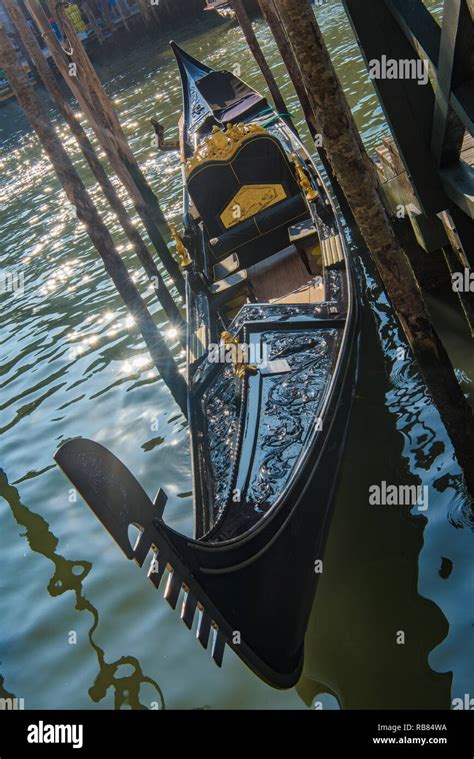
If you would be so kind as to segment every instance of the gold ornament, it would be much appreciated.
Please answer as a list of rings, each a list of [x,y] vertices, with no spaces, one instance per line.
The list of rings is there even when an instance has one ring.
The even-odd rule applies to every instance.
[[[267,130],[256,124],[237,124],[233,125],[229,124],[225,130],[221,130],[216,126],[213,127],[212,134],[198,147],[193,156],[186,162],[186,173],[188,177],[196,168],[209,161],[227,161],[232,158],[243,143],[249,138],[258,134],[268,134]]]
[[[171,233],[176,245],[176,249],[180,259],[180,264],[181,268],[185,269],[192,265],[192,260],[186,247],[181,236],[176,229],[175,225],[171,224],[169,225]]]
[[[233,370],[235,375],[241,380],[248,376],[252,376],[257,374],[258,370],[256,366],[247,363],[245,355],[238,338],[227,331],[221,332],[221,341],[227,346],[233,347]]]
[[[290,159],[295,167],[297,174],[298,182],[302,190],[305,194],[307,201],[310,202],[314,201],[318,196],[318,192],[314,188],[311,183],[308,177],[302,167],[296,155],[297,154],[290,154]]]

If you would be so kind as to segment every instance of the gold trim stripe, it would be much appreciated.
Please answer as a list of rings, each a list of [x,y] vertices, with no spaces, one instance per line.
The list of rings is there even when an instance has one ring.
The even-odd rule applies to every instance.
[[[343,262],[344,260],[344,253],[339,233],[338,234],[325,239],[321,243],[322,254],[325,267],[333,266]]]

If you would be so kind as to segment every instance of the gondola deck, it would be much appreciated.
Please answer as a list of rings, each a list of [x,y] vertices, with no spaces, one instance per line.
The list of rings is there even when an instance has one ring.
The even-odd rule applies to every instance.
[[[170,572],[164,595],[174,609],[184,587],[182,618],[189,628],[198,615],[197,638],[206,648],[214,628],[213,659],[221,664],[225,642],[264,680],[276,687],[292,687],[302,669],[305,630],[316,586],[315,564],[322,556],[348,421],[357,368],[357,313],[349,259],[335,208],[312,161],[288,122],[271,110],[264,98],[228,72],[215,72],[174,45],[183,84],[184,110],[180,128],[180,150],[183,168],[188,347],[187,355],[195,533],[194,540],[178,534],[165,524],[162,517],[166,496],[161,492],[153,505],[131,474],[110,453],[90,441],[74,440],[62,447],[55,458],[127,556],[142,564],[151,547],[157,556],[148,575],[158,588],[166,569]],[[126,529],[131,522],[143,529],[135,547],[130,546]],[[253,365],[247,354],[259,357]]]

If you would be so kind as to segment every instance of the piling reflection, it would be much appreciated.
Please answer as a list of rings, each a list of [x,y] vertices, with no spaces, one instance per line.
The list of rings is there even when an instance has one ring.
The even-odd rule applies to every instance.
[[[472,622],[466,580],[470,568],[466,560],[472,549],[472,524],[464,484],[446,432],[418,374],[386,298],[370,271],[361,265],[359,273],[367,307],[363,316],[360,380],[353,410],[345,461],[324,566],[307,634],[305,669],[296,691],[307,705],[321,709],[321,694],[334,694],[342,708],[427,709],[450,709],[453,695],[463,694],[474,672],[466,672],[467,629]],[[418,506],[369,506],[369,487],[383,481],[406,485],[421,484],[428,487],[429,505],[423,513]],[[454,579],[451,566],[458,567],[458,576]],[[451,541],[446,541],[447,530],[451,531]],[[457,640],[459,648],[453,647],[453,639]]]
[[[87,692],[94,703],[102,702],[111,688],[113,694],[115,710],[127,706],[133,709],[144,709],[148,708],[140,701],[140,688],[145,685],[151,686],[156,694],[157,708],[164,709],[165,705],[163,694],[157,682],[144,674],[138,658],[131,656],[123,656],[112,662],[107,662],[104,651],[93,638],[99,625],[99,612],[84,594],[82,584],[92,568],[91,562],[68,560],[57,552],[58,540],[49,528],[48,524],[40,514],[31,511],[21,502],[18,490],[9,483],[6,473],[0,468],[0,495],[8,504],[17,523],[25,528],[24,534],[32,551],[42,555],[54,563],[54,572],[47,586],[47,590],[52,597],[57,597],[69,591],[75,595],[75,607],[79,612],[86,611],[92,615],[92,624],[88,632],[88,639],[97,658],[98,672],[94,682]],[[126,664],[131,672],[125,676],[120,671]],[[4,691],[2,678],[0,682],[0,695]]]

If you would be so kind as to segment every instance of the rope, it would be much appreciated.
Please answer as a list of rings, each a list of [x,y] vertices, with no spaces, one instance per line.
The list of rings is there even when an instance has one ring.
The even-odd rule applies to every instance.
[[[281,118],[289,117],[291,119],[293,118],[293,114],[284,112],[286,113],[279,113],[263,124],[263,127],[266,128],[272,125]]]

